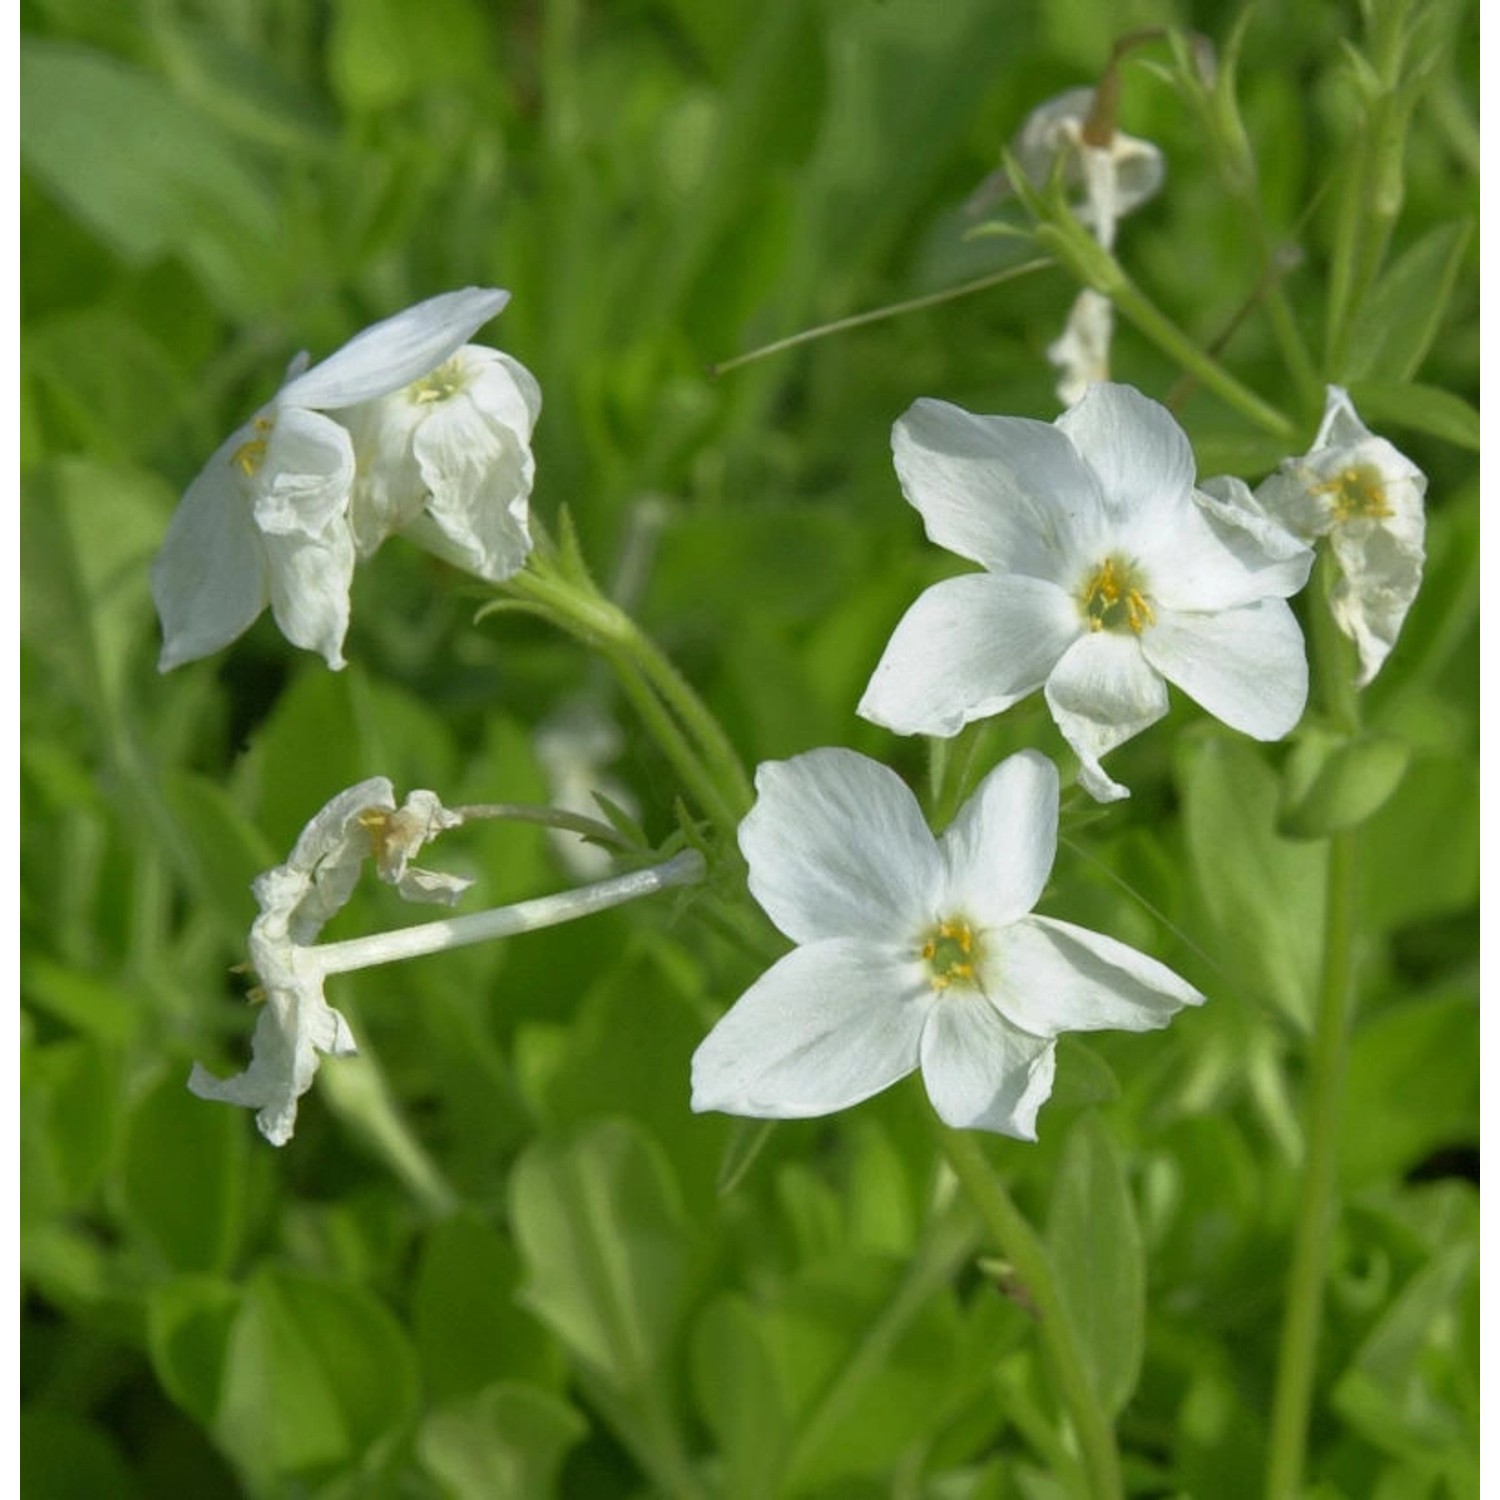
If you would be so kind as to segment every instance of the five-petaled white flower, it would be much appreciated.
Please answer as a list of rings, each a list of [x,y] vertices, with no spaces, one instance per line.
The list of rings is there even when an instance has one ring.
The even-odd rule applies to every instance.
[[[1393,647],[1421,581],[1424,559],[1426,476],[1389,442],[1372,434],[1359,417],[1346,391],[1333,385],[1328,389],[1325,413],[1311,450],[1300,458],[1288,460],[1254,492],[1256,500],[1294,533],[1309,540],[1326,536],[1341,574],[1331,593],[1330,607],[1342,631],[1356,642],[1360,661],[1358,684],[1362,688],[1373,679]]]
[[[1285,599],[1303,587],[1313,558],[1308,547],[1276,526],[1241,524],[1238,509],[1195,490],[1193,456],[1185,434],[1165,409],[1127,386],[1100,383],[1054,422],[973,414],[944,402],[921,399],[894,425],[892,449],[905,496],[922,514],[929,537],[987,570],[942,581],[922,594],[898,625],[859,706],[860,715],[899,732],[951,736],[970,720],[996,714],[1042,685],[1053,717],[1081,761],[1080,782],[1099,801],[1128,796],[1100,767],[1100,757],[1166,714],[1168,680],[1228,725],[1264,741],[1282,737],[1299,721],[1307,696],[1307,665],[1302,634]]]
[[[1203,996],[1162,964],[1107,937],[1032,912],[1051,870],[1057,838],[1058,776],[1051,762],[1034,750],[1016,754],[993,769],[940,838],[933,838],[910,791],[894,772],[850,750],[824,749],[758,768],[758,800],[739,828],[753,896],[795,946],[739,999],[697,1050],[692,1063],[692,1108],[767,1118],[816,1117],[860,1102],[920,1068],[932,1104],[945,1122],[1034,1140],[1037,1111],[1052,1091],[1055,1038],[1064,1031],[1155,1029]]]
[[[311,369],[300,358],[271,402],[221,446],[184,494],[152,569],[152,588],[163,628],[162,671],[212,653],[242,634],[269,603],[283,635],[340,668],[354,564],[398,528],[449,560],[496,582],[519,568],[529,548],[525,509],[533,475],[528,437],[540,402],[535,381],[520,366],[493,351],[464,347],[475,330],[505,307],[508,292],[470,287],[431,298],[371,327]]]
[[[465,879],[420,869],[409,862],[424,843],[463,818],[444,809],[432,792],[414,791],[398,810],[390,781],[377,776],[339,793],[308,823],[285,863],[259,875],[252,886],[260,911],[249,934],[250,957],[264,1000],[253,1035],[251,1064],[243,1074],[221,1080],[195,1064],[188,1085],[198,1097],[256,1108],[258,1129],[274,1144],[282,1145],[292,1136],[299,1098],[310,1088],[322,1055],[349,1056],[357,1049],[345,1019],[324,1001],[324,972],[311,947],[325,923],[348,901],[365,858],[374,858],[381,877],[412,901],[452,903],[471,883]]]

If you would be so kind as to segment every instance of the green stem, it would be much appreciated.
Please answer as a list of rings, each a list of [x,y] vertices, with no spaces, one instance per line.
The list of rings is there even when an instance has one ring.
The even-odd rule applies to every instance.
[[[1349,829],[1330,838],[1326,943],[1320,998],[1310,1066],[1307,1147],[1280,1343],[1265,1492],[1268,1500],[1291,1500],[1301,1493],[1308,1425],[1322,1315],[1328,1246],[1338,1213],[1336,1186],[1340,1114],[1353,995],[1354,941],[1357,922],[1357,831]]]
[[[1102,289],[1110,296],[1118,310],[1142,333],[1215,394],[1272,435],[1289,440],[1296,438],[1297,428],[1293,421],[1240,382],[1165,315],[1121,270],[1118,282]]]
[[[1044,1245],[996,1177],[973,1134],[942,1126],[939,1140],[946,1157],[1000,1251],[1012,1265],[1036,1313],[1039,1330],[1059,1393],[1069,1414],[1090,1481],[1093,1500],[1122,1500],[1123,1488],[1114,1430],[1099,1402],[1079,1348],[1076,1332],[1067,1312]]]

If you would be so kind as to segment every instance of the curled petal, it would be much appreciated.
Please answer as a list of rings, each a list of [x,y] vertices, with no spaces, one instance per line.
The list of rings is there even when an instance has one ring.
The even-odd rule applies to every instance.
[[[1259,740],[1279,740],[1301,719],[1309,690],[1305,643],[1293,612],[1284,600],[1272,598],[1211,615],[1160,610],[1155,624],[1141,635],[1141,651],[1152,666],[1222,722]]]
[[[785,955],[737,1001],[698,1048],[692,1060],[692,1108],[765,1118],[800,1118],[824,1115],[868,1099],[915,1069],[923,1024],[935,996],[920,965],[898,949],[842,938],[809,943]]]
[[[893,771],[853,751],[827,747],[780,762],[763,763],[756,772],[757,801],[738,829],[740,847],[749,864],[751,893],[784,934],[798,942],[861,935],[885,943],[914,932],[931,914],[942,888],[943,870],[936,845],[912,793]]]
[[[1343,573],[1331,592],[1330,607],[1341,630],[1356,642],[1360,661],[1357,685],[1362,688],[1377,674],[1395,643],[1420,586],[1425,554],[1420,541],[1415,547],[1391,529],[1366,522],[1349,521],[1331,533],[1330,545]]]
[[[1038,1037],[1054,1037],[1062,1032],[1110,1029],[1141,1031],[1161,1028],[1184,1006],[1201,1004],[1203,995],[1162,964],[1111,938],[1050,918],[1029,916],[1007,928],[987,945],[983,976],[986,993],[1007,1020]]]
[[[285,637],[294,644],[321,653],[330,668],[337,670],[345,665],[342,648],[350,617],[350,594],[355,563],[354,542],[346,525],[335,523],[317,539],[296,535],[266,537],[264,543],[268,562],[271,607],[277,624]]]
[[[508,291],[473,287],[437,295],[367,328],[326,359],[287,383],[278,394],[277,404],[327,410],[339,409],[389,394],[426,375],[469,341],[475,331],[501,311],[509,299]]]
[[[1137,638],[1103,631],[1082,636],[1067,652],[1046,682],[1046,698],[1058,727],[1081,761],[1079,782],[1099,801],[1114,801],[1129,795],[1128,789],[1111,780],[1099,764],[1100,757],[1164,716],[1169,706],[1165,683],[1146,661]]]
[[[965,723],[1000,712],[1037,688],[1084,628],[1077,604],[1057,585],[1032,577],[978,573],[943,581],[926,590],[900,621],[857,708],[860,716],[902,733],[955,734]]]
[[[1030,1035],[1011,1025],[982,994],[971,991],[949,991],[930,1010],[921,1043],[922,1078],[935,1110],[946,1123],[957,1128],[980,1128],[1025,1140],[1036,1140],[1036,1114],[1051,1093],[1055,1066],[1054,1043],[1049,1039]]]
[[[255,523],[263,533],[317,539],[346,517],[355,477],[354,449],[348,432],[340,424],[318,413],[293,408],[264,416],[255,424],[263,433],[264,448],[253,477]]]

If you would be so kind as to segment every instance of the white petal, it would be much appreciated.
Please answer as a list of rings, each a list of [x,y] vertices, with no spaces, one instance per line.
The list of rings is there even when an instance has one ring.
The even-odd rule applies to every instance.
[[[223,444],[189,487],[172,519],[151,569],[151,589],[162,624],[164,640],[158,668],[163,671],[215,652],[247,630],[268,602],[267,563],[261,537],[254,524],[242,473],[234,466],[233,455],[256,436],[248,423]]]
[[[221,1080],[195,1064],[187,1086],[198,1097],[257,1109],[257,1126],[269,1142],[280,1147],[292,1136],[299,1098],[310,1088],[322,1055],[348,1056],[356,1051],[354,1040],[342,1015],[325,1004],[318,978],[303,978],[291,987],[270,989],[252,1036],[252,1062],[242,1074]]]
[[[748,862],[751,893],[783,933],[798,943],[833,937],[861,937],[883,943],[913,941],[923,924],[934,919],[944,873],[937,847],[912,793],[892,770],[851,750],[827,748],[759,766],[756,775],[757,801],[739,827],[739,845]]]
[[[1124,217],[1159,191],[1166,175],[1163,153],[1150,142],[1117,131],[1109,147],[1116,169],[1117,215]]]
[[[526,367],[509,355],[481,346],[474,346],[461,351],[461,355],[473,363],[467,390],[475,406],[486,415],[512,430],[520,441],[527,442],[541,410],[542,398],[539,383]]]
[[[367,813],[364,820],[380,879],[397,888],[405,900],[452,904],[474,883],[466,877],[423,869],[410,863],[425,845],[446,830],[462,825],[463,816],[444,807],[435,794],[426,790],[412,790],[400,808],[372,819]]]
[[[893,426],[893,457],[906,499],[922,514],[928,536],[937,544],[999,572],[1018,572],[1059,582],[1071,578],[1083,552],[1090,551],[1104,510],[1097,482],[1066,438],[1054,425],[1024,418],[974,415],[946,402],[927,399],[917,401]]]
[[[1077,604],[1055,584],[1024,576],[979,573],[942,581],[923,592],[899,623],[858,706],[859,715],[901,733],[955,734],[966,722],[998,713],[1040,686],[1065,650],[1084,630]]]
[[[492,582],[508,578],[522,567],[531,549],[527,503],[534,472],[531,450],[509,429],[479,411],[465,394],[435,407],[413,434],[413,451],[427,494],[424,520],[407,525],[406,534],[446,559]]]
[[[1144,658],[1137,637],[1105,631],[1086,634],[1069,649],[1046,682],[1046,698],[1059,729],[1081,760],[1080,783],[1099,801],[1114,801],[1129,795],[1128,790],[1110,779],[1099,764],[1100,757],[1164,716],[1169,705],[1165,684]]]
[[[1324,414],[1313,443],[1312,451],[1330,448],[1343,448],[1357,445],[1374,436],[1360,418],[1347,391],[1337,385],[1329,385],[1326,390]]]
[[[1027,176],[1039,187],[1045,186],[1053,171],[1059,154],[1072,158],[1078,151],[1081,129],[1093,106],[1094,90],[1080,86],[1044,102],[1029,113],[1015,139],[1014,155]]]
[[[1001,928],[1030,912],[1046,884],[1055,856],[1058,824],[1059,778],[1054,764],[1038,751],[1022,751],[1001,762],[985,778],[938,841],[948,870],[949,890],[944,909],[960,912],[986,931]]]
[[[337,670],[345,665],[342,650],[350,613],[350,592],[355,561],[353,541],[346,525],[335,523],[323,537],[315,540],[296,535],[267,537],[265,543],[270,575],[271,606],[279,628],[291,643],[321,653],[330,668]]]
[[[1202,995],[1161,963],[1111,938],[1053,919],[1031,915],[1008,927],[986,947],[983,975],[987,995],[1013,1024],[1036,1036],[1053,1037],[1063,1032],[1108,1029],[1139,1031],[1161,1028],[1182,1006],[1202,1003]]]
[[[1108,380],[1110,348],[1114,323],[1112,305],[1108,298],[1091,289],[1085,289],[1074,299],[1063,334],[1046,349],[1048,360],[1063,373],[1055,390],[1059,400],[1066,406],[1076,403],[1092,383]]]
[[[949,991],[931,1008],[921,1042],[921,1063],[924,1083],[935,1110],[946,1123],[957,1128],[980,1128],[1025,1140],[1036,1140],[1036,1112],[1051,1094],[1055,1065],[1054,1045],[1051,1040],[1030,1035],[1010,1025],[982,995],[971,991]]]
[[[1103,382],[1091,386],[1079,402],[1057,419],[1056,427],[1073,443],[1088,469],[1095,474],[1112,527],[1136,521],[1170,528],[1194,485],[1195,463],[1187,436],[1166,408],[1126,385]]]
[[[255,522],[264,533],[319,538],[347,512],[355,475],[354,451],[350,435],[341,425],[319,413],[292,408],[263,419],[269,423],[262,460],[252,482]]]
[[[501,311],[509,299],[508,291],[473,287],[432,297],[364,330],[326,359],[286,384],[278,394],[277,403],[325,410],[341,408],[388,394],[426,375],[469,341],[475,331]]]
[[[902,1078],[916,1067],[923,1021],[935,998],[921,965],[896,948],[875,946],[859,939],[832,939],[800,947],[783,957],[740,998],[697,1049],[692,1061],[692,1108],[765,1118],[800,1118],[827,1114],[862,1101]]]
[[[1331,531],[1330,545],[1343,573],[1330,596],[1330,608],[1340,628],[1356,642],[1361,660],[1357,686],[1365,687],[1380,669],[1398,637],[1408,611],[1420,587],[1424,558],[1421,543],[1414,549],[1384,524],[1352,519]]]
[[[1262,597],[1291,597],[1305,586],[1315,558],[1314,548],[1270,514],[1244,481],[1232,476],[1221,476],[1202,481],[1192,500],[1234,551],[1252,568]],[[1219,599],[1218,608],[1250,600],[1246,599]],[[1177,605],[1168,600],[1170,607],[1212,607],[1207,604]]]
[[[1237,609],[1206,615],[1160,609],[1155,624],[1142,632],[1140,647],[1150,664],[1223,723],[1261,740],[1277,740],[1289,732],[1301,718],[1307,699],[1308,675],[1305,644],[1294,614],[1284,600],[1269,599]]]

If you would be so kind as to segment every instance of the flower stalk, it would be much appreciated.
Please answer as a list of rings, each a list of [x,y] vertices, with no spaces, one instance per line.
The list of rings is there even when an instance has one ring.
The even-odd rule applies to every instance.
[[[1067,1313],[1043,1243],[992,1170],[974,1135],[938,1124],[939,1145],[994,1242],[1011,1265],[1035,1310],[1039,1331],[1061,1399],[1070,1417],[1083,1458],[1092,1500],[1117,1500],[1124,1494],[1114,1430],[1099,1401],[1078,1346],[1077,1335]]]

